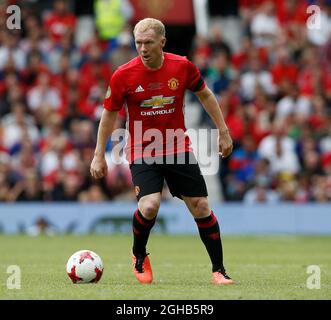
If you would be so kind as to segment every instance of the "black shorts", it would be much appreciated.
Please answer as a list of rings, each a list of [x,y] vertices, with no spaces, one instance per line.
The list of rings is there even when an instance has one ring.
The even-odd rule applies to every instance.
[[[165,180],[173,197],[177,197],[182,199],[181,195],[189,197],[204,197],[208,196],[207,189],[204,178],[202,174],[199,166],[193,153],[189,152],[173,155],[170,162],[168,157],[160,158],[152,163],[151,161],[140,159],[132,163],[130,167],[137,200],[146,195],[159,192],[162,192],[164,181]]]

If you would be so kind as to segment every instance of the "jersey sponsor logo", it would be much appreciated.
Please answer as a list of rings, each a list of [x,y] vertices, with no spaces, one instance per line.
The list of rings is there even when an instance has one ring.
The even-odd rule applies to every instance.
[[[159,95],[157,96],[153,96],[149,99],[143,100],[140,105],[140,107],[151,107],[154,109],[164,108],[164,106],[171,104],[173,104],[175,99],[175,96],[165,97],[163,95]]]
[[[136,88],[135,92],[141,92],[145,91],[141,85],[140,85]]]
[[[141,114],[143,116],[150,116],[159,115],[170,114],[175,112],[175,108],[171,108],[171,109],[154,110],[148,111],[142,111]]]
[[[174,78],[172,78],[168,80],[168,87],[172,90],[177,90],[179,86],[179,82],[178,79]]]

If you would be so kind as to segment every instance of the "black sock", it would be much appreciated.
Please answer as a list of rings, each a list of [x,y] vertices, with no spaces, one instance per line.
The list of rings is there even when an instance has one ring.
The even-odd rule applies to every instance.
[[[150,231],[154,225],[156,220],[156,217],[151,220],[146,219],[141,213],[138,208],[134,213],[133,220],[133,254],[135,255],[139,254],[140,255],[146,255],[146,245],[149,237]]]
[[[223,255],[222,244],[220,236],[220,230],[218,222],[216,217],[212,210],[210,216],[204,218],[196,219],[195,220],[197,224],[199,231],[200,237],[204,244],[206,248],[212,263],[212,272],[220,271],[225,272],[223,261]]]

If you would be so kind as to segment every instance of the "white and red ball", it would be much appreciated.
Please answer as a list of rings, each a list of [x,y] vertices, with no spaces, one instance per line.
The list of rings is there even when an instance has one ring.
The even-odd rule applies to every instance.
[[[76,252],[69,258],[66,266],[66,270],[68,275],[73,283],[81,284],[79,283],[97,283],[100,279],[103,273],[103,269],[104,269],[102,260],[99,255],[94,252],[90,250],[81,250]]]

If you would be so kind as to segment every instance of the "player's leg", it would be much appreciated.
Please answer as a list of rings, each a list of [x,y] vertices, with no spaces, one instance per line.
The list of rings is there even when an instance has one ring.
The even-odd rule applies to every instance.
[[[206,184],[198,164],[193,154],[191,153],[186,153],[185,157],[190,159],[190,161],[184,164],[166,165],[164,169],[166,173],[165,178],[167,182],[169,189],[173,196],[176,196],[184,200],[188,208],[194,217],[198,227],[200,236],[206,248],[211,260],[213,268],[213,276],[214,282],[223,284],[232,282],[232,279],[226,279],[225,269],[223,263],[223,251],[220,233],[219,225],[216,217],[210,209],[207,197],[208,195]],[[221,281],[215,280],[215,276],[217,278],[221,277]]]
[[[161,196],[161,192],[150,194],[142,197],[138,202],[138,208],[135,212],[133,218],[133,254],[146,256],[146,247],[151,230],[155,224],[156,218],[160,206]]]
[[[212,279],[215,284],[232,284],[233,280],[226,274],[225,269],[223,262],[223,251],[221,238],[220,234],[220,230],[217,218],[214,214],[210,209],[207,197],[191,197],[181,196],[194,218],[198,228],[200,237],[205,246],[211,261],[212,265],[212,269],[213,277]]]
[[[147,195],[141,198],[138,203],[138,208],[135,213],[133,219],[133,253],[132,257],[133,269],[134,274],[140,283],[145,284],[150,284],[153,280],[153,274],[152,269],[148,255],[146,251],[146,247],[151,230],[155,223],[158,210],[160,205],[161,197],[161,193],[160,192]]]
[[[135,189],[138,202],[138,207],[133,216],[133,245],[132,252],[133,270],[135,275],[139,282],[144,283],[151,283],[153,279],[152,271],[146,248],[150,233],[155,223],[161,199],[161,193],[164,181],[163,176],[157,167],[152,165],[148,165],[144,164],[134,164],[130,166],[133,182]]]

